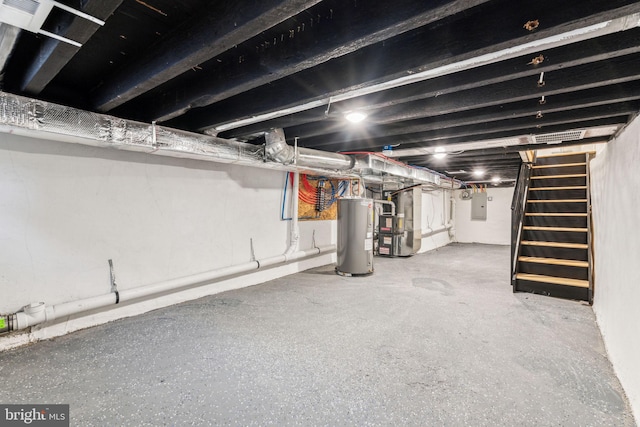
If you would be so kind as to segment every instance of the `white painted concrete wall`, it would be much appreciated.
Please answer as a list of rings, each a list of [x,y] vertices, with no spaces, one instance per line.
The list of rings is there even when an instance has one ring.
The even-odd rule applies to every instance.
[[[456,234],[455,241],[463,243],[476,243],[510,245],[511,241],[511,206],[514,187],[496,187],[492,188],[487,188],[487,194],[492,200],[487,202],[487,221],[471,220],[471,200],[461,200],[459,196],[461,191],[459,190],[455,191],[456,199],[456,211],[455,220]]]
[[[0,313],[11,313],[32,302],[55,304],[110,293],[108,259],[113,259],[119,288],[123,290],[250,261],[250,239],[254,240],[255,256],[260,259],[282,254],[287,247],[289,222],[280,220],[284,172],[280,172],[191,160],[169,158],[0,134]],[[232,288],[252,285],[314,266],[334,262],[333,254],[265,271],[148,301],[75,318],[52,327],[36,330],[32,336],[0,337],[0,349],[35,339],[50,336]],[[317,245],[336,243],[336,221],[301,222],[300,249],[311,249],[313,229]]]
[[[422,192],[422,214],[421,223],[423,233],[434,232],[434,233],[422,239],[421,248],[418,253],[423,253],[447,245],[452,242],[449,230],[445,228],[450,218],[450,203],[451,191],[447,190],[431,190]]]
[[[590,164],[591,175],[593,216],[594,221],[595,281],[594,310],[613,366],[630,400],[636,419],[640,421],[640,273],[638,266],[640,258],[640,118],[636,119],[616,140],[609,143]]]

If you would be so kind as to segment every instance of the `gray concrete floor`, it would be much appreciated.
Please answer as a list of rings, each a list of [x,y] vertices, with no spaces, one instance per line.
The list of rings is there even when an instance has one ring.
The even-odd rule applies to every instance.
[[[591,307],[581,303],[525,294],[512,294],[508,282],[509,248],[500,246],[456,244],[407,259],[375,258],[376,274],[361,279],[336,276],[331,265],[256,286],[200,299],[0,354],[0,381],[4,403],[70,403],[72,426],[191,425],[388,425],[635,426],[626,398],[607,358]]]

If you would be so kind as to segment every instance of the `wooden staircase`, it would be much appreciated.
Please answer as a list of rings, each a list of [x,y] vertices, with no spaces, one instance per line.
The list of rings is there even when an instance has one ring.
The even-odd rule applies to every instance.
[[[592,302],[593,288],[591,277],[591,233],[589,179],[587,163],[590,153],[568,153],[546,157],[539,157],[532,167],[523,219],[521,225],[520,239],[514,281],[514,292],[519,291],[538,293],[558,297]]]

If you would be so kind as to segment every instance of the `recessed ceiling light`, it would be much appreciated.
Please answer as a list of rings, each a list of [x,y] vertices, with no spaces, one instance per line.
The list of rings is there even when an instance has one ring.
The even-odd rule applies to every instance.
[[[501,182],[501,178],[498,176],[494,176],[491,181],[494,183],[499,183]]]
[[[474,176],[479,178],[484,176],[485,175],[485,171],[481,169],[476,169],[478,170],[474,170],[473,173]]]
[[[433,156],[434,158],[439,159],[443,159],[447,154],[445,151],[444,147],[437,147],[436,149],[435,147],[435,152]]]
[[[367,114],[362,112],[355,111],[346,114],[345,117],[347,120],[353,123],[359,123],[366,119],[367,118]]]

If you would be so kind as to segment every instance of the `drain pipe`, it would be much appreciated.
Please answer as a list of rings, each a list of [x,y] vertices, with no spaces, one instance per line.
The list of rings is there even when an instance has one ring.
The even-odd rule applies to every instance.
[[[426,238],[445,231],[448,231],[449,237],[452,238],[455,236],[455,224],[454,220],[455,214],[455,199],[452,191],[451,190],[450,202],[450,206],[449,217],[446,223],[445,223],[440,227],[433,229],[430,228],[422,233],[422,238]],[[446,215],[446,190],[443,189],[443,222]]]
[[[191,286],[205,284],[220,279],[244,273],[252,272],[266,267],[323,254],[335,252],[336,245],[327,245],[306,250],[277,256],[189,276],[174,279],[146,286],[129,289],[71,302],[48,306],[41,302],[29,304],[16,313],[0,316],[0,334],[16,331],[64,317],[89,311],[166,292],[174,291]]]
[[[292,197],[292,207],[290,227],[290,238],[289,245],[284,255],[287,260],[297,251],[299,244],[299,221],[298,217],[299,201],[299,171],[294,173]]]
[[[450,195],[450,215],[449,222],[447,223],[451,224],[451,226],[449,230],[449,237],[454,240],[456,231],[455,226],[455,220],[456,204],[455,195],[453,190],[451,190]]]
[[[429,237],[442,232],[449,230],[449,234],[451,232],[450,231],[453,226],[452,224],[447,224],[443,226],[435,229],[426,229],[428,230],[422,233],[422,238],[424,238]]]
[[[374,200],[374,203],[380,205],[387,205],[391,206],[391,215],[394,216],[395,216],[396,212],[396,207],[394,202],[385,200]]]

